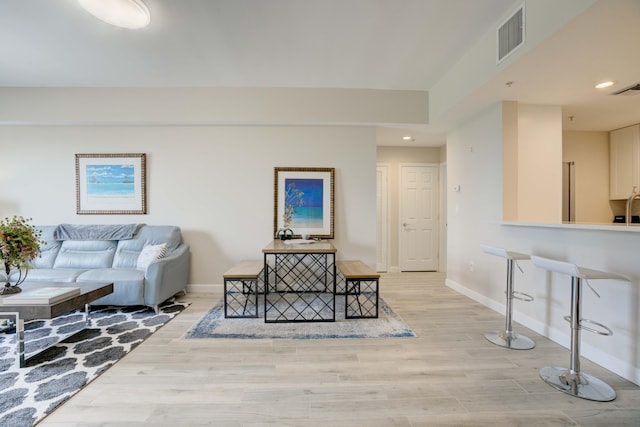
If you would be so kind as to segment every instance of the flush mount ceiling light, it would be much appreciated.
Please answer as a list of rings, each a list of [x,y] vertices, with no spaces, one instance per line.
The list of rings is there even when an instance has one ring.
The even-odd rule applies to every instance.
[[[411,136],[404,136],[401,138],[405,141],[414,141],[414,138]]]
[[[600,83],[598,83],[594,88],[601,89],[610,87],[614,85],[614,82],[612,81],[604,81]]]
[[[79,5],[97,18],[105,22],[118,27],[130,29],[139,29],[147,26],[150,22],[150,13],[147,7],[142,0],[78,0]]]

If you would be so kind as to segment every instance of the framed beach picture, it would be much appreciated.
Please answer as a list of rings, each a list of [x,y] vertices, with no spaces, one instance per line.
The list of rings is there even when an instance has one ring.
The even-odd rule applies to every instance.
[[[146,214],[146,154],[76,154],[76,188],[77,214]]]
[[[274,171],[274,235],[281,229],[290,228],[293,232],[295,237],[306,235],[316,238],[334,239],[334,168],[298,168],[276,167]]]

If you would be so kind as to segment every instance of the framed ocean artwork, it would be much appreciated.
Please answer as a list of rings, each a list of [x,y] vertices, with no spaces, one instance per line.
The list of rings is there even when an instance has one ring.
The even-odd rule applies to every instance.
[[[321,238],[334,239],[334,168],[301,168],[275,167],[274,172],[274,235],[281,229],[292,229],[294,237],[307,236],[314,238]]]
[[[77,214],[146,214],[146,154],[76,154],[76,194]]]

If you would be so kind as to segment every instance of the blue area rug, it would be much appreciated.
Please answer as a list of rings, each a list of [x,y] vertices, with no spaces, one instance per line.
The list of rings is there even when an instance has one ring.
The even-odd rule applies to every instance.
[[[281,323],[265,323],[263,316],[263,306],[262,299],[259,305],[259,317],[250,319],[238,318],[225,318],[223,302],[219,303],[212,309],[186,334],[185,338],[191,339],[206,338],[266,339],[319,339],[362,338],[389,338],[414,337],[415,335],[411,329],[393,310],[381,297],[379,301],[379,317],[367,319],[344,319],[344,297],[336,296],[336,322],[303,322]]]
[[[49,320],[35,320],[25,322],[25,355],[29,357],[24,368],[17,368],[15,333],[0,333],[0,427],[26,427],[34,425],[115,363],[188,306],[189,303],[163,303],[158,314],[148,307],[130,307],[122,308],[106,307],[91,312],[92,326],[85,329],[84,312],[75,312]],[[69,337],[54,345],[61,337]]]

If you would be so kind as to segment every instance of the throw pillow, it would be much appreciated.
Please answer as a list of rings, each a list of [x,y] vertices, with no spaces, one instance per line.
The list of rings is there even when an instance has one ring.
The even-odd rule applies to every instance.
[[[142,270],[146,270],[149,264],[154,261],[163,258],[167,253],[167,244],[160,244],[158,245],[149,245],[145,246],[138,256],[136,268]]]

